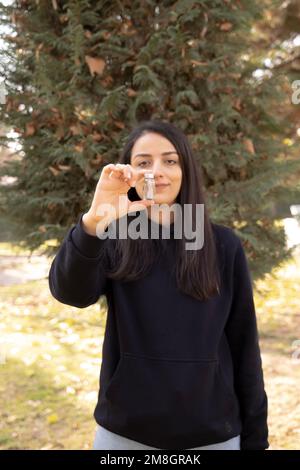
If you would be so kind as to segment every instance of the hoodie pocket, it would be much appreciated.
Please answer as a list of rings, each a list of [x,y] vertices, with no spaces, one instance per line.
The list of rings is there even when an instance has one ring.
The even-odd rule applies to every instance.
[[[108,421],[111,430],[135,440],[160,448],[166,448],[177,443],[191,445],[201,442],[219,442],[230,438],[229,434],[232,430],[230,423],[233,413],[237,410],[236,398],[233,390],[224,380],[221,373],[218,360],[178,360],[157,358],[126,353],[122,353],[116,369],[106,389],[109,416]]]

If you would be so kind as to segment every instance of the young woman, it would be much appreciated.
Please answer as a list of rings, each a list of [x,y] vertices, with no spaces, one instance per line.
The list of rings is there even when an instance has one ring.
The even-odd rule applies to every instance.
[[[211,221],[206,206],[201,172],[185,134],[170,123],[155,120],[143,122],[131,132],[118,163],[103,167],[90,208],[69,231],[51,265],[48,284],[52,295],[62,303],[82,308],[96,303],[101,295],[106,295],[108,308],[103,350],[98,401],[93,415],[98,424],[93,449],[268,449],[267,397],[265,392],[251,279],[243,246],[233,229]],[[142,214],[149,229],[158,228],[158,238],[122,237],[120,232],[121,220],[128,229]],[[175,236],[179,222],[182,229],[185,219],[204,234],[202,249],[187,249],[185,230],[180,237]],[[154,203],[143,198],[144,174],[150,171],[154,174],[155,188]],[[177,213],[166,222],[166,209],[175,204],[181,208],[181,220]],[[204,207],[201,227],[195,210],[199,205]],[[99,208],[110,207],[112,211],[99,213]],[[166,238],[163,232],[167,227],[171,235]],[[161,213],[154,208],[164,208]]]

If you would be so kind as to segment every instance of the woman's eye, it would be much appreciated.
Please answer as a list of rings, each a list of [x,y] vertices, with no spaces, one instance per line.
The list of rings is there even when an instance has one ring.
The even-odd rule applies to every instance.
[[[171,165],[175,164],[178,162],[175,160],[166,160],[167,163]],[[139,163],[138,166],[141,167],[145,166],[144,164],[150,163],[147,161],[143,161]]]

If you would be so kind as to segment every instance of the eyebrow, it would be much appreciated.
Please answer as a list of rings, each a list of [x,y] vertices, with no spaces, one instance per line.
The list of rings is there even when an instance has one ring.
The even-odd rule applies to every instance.
[[[150,157],[153,155],[146,153],[140,153],[136,154],[133,158],[140,156],[146,157]],[[167,151],[169,152],[164,152],[160,155],[164,156],[167,155],[174,154],[178,155],[179,154],[175,151]]]

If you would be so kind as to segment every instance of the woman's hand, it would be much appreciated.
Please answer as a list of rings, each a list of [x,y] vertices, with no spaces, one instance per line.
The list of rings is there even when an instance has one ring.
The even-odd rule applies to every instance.
[[[155,202],[151,200],[130,201],[127,195],[130,187],[134,187],[139,180],[143,178],[147,170],[143,169],[138,170],[127,164],[109,164],[103,167],[100,177],[98,181],[91,206],[87,213],[83,217],[82,221],[85,229],[89,234],[96,235],[96,225],[101,224],[97,227],[100,231],[105,229],[112,221],[125,215],[128,213],[143,210]]]

